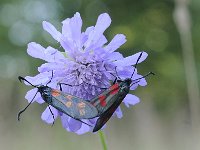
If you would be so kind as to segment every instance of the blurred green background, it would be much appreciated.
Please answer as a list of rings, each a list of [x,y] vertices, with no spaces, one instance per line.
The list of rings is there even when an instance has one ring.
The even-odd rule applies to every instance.
[[[24,107],[28,102],[23,97],[30,88],[19,82],[17,76],[37,75],[37,68],[43,61],[29,57],[26,52],[27,44],[32,41],[38,42],[45,47],[49,45],[58,48],[59,46],[47,32],[43,31],[42,26],[42,21],[46,20],[52,23],[60,30],[62,20],[73,16],[75,12],[80,12],[83,20],[83,29],[90,25],[94,25],[99,14],[104,12],[108,12],[112,19],[112,24],[105,33],[109,41],[118,33],[124,33],[127,37],[127,42],[118,50],[125,56],[131,55],[139,51],[144,50],[150,55],[147,60],[138,66],[141,75],[153,70],[157,75],[149,78],[147,87],[140,87],[133,93],[141,98],[141,103],[129,109],[122,106],[124,117],[121,119],[113,118],[108,122],[105,131],[108,147],[109,149],[122,150],[187,150],[200,149],[199,110],[199,94],[200,60],[199,42],[200,36],[200,0],[175,0],[139,0],[56,0],[0,0],[0,111],[0,150],[69,150],[73,149],[92,150],[101,150],[102,148],[99,138],[97,134],[88,133],[80,136],[66,131],[62,128],[60,121],[57,121],[53,127],[44,123],[40,118],[40,116],[46,105],[39,105],[35,103],[24,113],[21,122],[17,122],[17,114],[20,109]]]

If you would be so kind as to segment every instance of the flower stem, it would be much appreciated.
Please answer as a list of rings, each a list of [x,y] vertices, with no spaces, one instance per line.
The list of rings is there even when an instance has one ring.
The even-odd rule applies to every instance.
[[[105,137],[104,132],[100,130],[101,131],[98,131],[99,136],[103,147],[103,150],[108,150],[107,147]]]
[[[198,83],[197,69],[196,68],[195,57],[192,38],[191,23],[191,19],[189,9],[189,0],[176,0],[176,5],[174,13],[174,20],[175,22],[180,35],[181,44],[183,53],[183,58],[185,70],[186,81],[188,93],[191,120],[192,129],[196,134],[196,130],[199,129],[200,123],[199,115],[200,111],[200,93],[200,89]]]

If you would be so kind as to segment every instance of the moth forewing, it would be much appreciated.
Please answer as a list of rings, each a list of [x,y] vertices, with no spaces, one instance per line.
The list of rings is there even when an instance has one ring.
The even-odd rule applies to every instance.
[[[126,95],[121,96],[123,95],[119,96],[116,100],[115,98],[115,102],[104,112],[103,112],[97,120],[94,129],[93,127],[93,132],[95,132],[102,128],[105,124],[111,117],[116,110],[119,106],[125,97]]]
[[[53,104],[55,108],[64,113],[75,119],[90,119],[96,117],[98,114],[98,112],[96,108],[91,104],[87,101],[80,98],[66,93],[60,92],[60,95],[52,96],[52,106]]]
[[[98,116],[102,114],[104,112],[114,103],[116,99],[119,95],[119,92],[120,88],[118,83],[117,83],[113,85],[106,90],[104,92],[97,96],[89,102],[98,110]]]

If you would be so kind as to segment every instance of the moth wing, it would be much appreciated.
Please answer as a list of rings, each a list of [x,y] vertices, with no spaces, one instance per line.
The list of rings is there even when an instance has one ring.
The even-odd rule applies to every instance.
[[[75,119],[90,119],[96,117],[98,115],[98,111],[97,111],[96,107],[95,107],[86,100],[84,100],[75,96],[66,93],[60,92],[60,94],[55,97],[52,98],[52,105],[60,111],[70,116]]]
[[[111,117],[115,111],[121,103],[122,102],[124,98],[125,97],[121,98],[123,97],[119,97],[113,104],[113,105],[110,106],[105,112],[101,114],[99,118],[98,118],[94,128],[93,127],[93,132],[95,132],[102,128],[105,124]]]
[[[118,83],[117,83],[113,85],[102,93],[94,98],[95,99],[92,99],[90,103],[97,108],[98,112],[98,115],[100,115],[112,106],[114,102],[115,102],[118,97],[119,85]]]

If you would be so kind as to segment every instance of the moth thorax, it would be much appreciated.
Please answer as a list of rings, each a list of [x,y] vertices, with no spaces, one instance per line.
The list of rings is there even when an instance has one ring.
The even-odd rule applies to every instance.
[[[52,96],[51,95],[51,91],[52,89],[50,87],[46,86],[40,86],[39,88],[38,86],[38,91],[39,91],[42,97],[45,102],[50,103],[51,101]]]
[[[123,94],[124,92],[127,93],[128,93],[130,89],[129,84],[126,83],[128,82],[122,82],[120,88]]]
[[[130,86],[132,82],[131,78],[127,78],[124,80],[124,84],[125,83],[128,85],[126,86]]]

